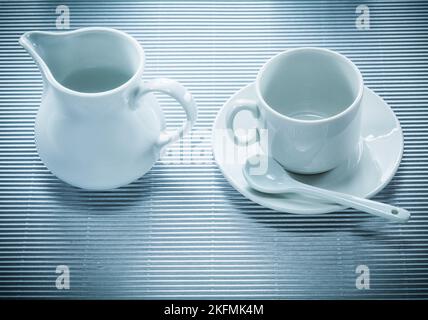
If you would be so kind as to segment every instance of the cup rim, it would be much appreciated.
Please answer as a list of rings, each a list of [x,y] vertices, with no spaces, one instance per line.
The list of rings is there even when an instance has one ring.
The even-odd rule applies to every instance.
[[[48,82],[54,86],[55,88],[64,93],[79,97],[100,97],[112,95],[121,91],[132,83],[141,78],[141,76],[144,70],[145,58],[144,50],[136,39],[130,35],[117,29],[106,27],[86,27],[68,31],[32,31],[24,33],[19,40],[20,44],[26,49],[27,49],[34,59],[41,67],[45,72]],[[53,75],[50,69],[29,43],[28,35],[35,32],[42,34],[56,36],[73,35],[90,32],[103,34],[104,33],[109,33],[125,39],[133,44],[138,53],[139,59],[139,63],[137,68],[130,78],[127,81],[116,87],[105,91],[95,92],[80,92],[67,87],[60,83]]]
[[[363,78],[360,71],[354,63],[347,57],[339,53],[326,48],[314,47],[300,47],[286,50],[279,53],[267,60],[258,72],[256,79],[256,94],[259,100],[267,111],[280,118],[297,123],[306,124],[318,124],[328,122],[343,117],[354,109],[357,108],[364,92],[364,85]],[[265,100],[261,92],[260,87],[261,80],[267,67],[276,60],[291,53],[300,51],[312,51],[321,52],[337,58],[339,58],[346,62],[353,69],[357,76],[358,80],[358,92],[352,103],[342,111],[326,118],[310,120],[298,119],[282,114],[271,107]]]

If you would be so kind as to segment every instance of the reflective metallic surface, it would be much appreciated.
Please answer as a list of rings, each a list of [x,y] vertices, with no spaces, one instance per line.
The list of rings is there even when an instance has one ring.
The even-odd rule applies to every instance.
[[[110,192],[88,192],[68,186],[57,179],[42,164],[35,149],[33,125],[43,89],[40,73],[30,57],[18,44],[19,35],[30,30],[55,30],[57,2],[0,2],[0,297],[165,298],[428,298],[428,292],[428,36],[428,5],[421,1],[365,1],[370,10],[370,30],[357,30],[356,25],[358,2],[267,1],[105,2],[69,2],[72,29],[87,26],[106,26],[120,29],[136,37],[146,51],[145,79],[167,76],[180,81],[191,90],[198,104],[199,117],[192,136],[174,145],[149,173],[131,185]],[[214,163],[210,147],[211,126],[221,105],[236,91],[253,80],[260,66],[271,56],[285,49],[300,46],[319,46],[336,50],[352,59],[362,72],[365,83],[388,102],[400,120],[405,138],[404,156],[396,177],[375,199],[406,208],[413,213],[407,225],[390,224],[381,219],[351,210],[318,216],[306,217],[271,211],[247,200],[228,184]],[[175,102],[159,95],[170,128],[180,125],[185,116]],[[370,270],[370,290],[358,290],[355,286],[357,265],[367,265]],[[67,265],[70,270],[70,290],[56,290],[57,265]]]

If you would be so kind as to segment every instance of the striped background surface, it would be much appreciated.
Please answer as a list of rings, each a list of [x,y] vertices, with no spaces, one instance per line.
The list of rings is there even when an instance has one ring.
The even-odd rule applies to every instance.
[[[88,192],[68,186],[53,176],[40,161],[35,147],[33,126],[42,91],[40,73],[30,57],[18,44],[19,35],[28,30],[55,30],[56,2],[2,1],[0,5],[0,297],[169,298],[428,298],[428,292],[428,58],[428,3],[413,1],[364,1],[370,7],[370,30],[356,30],[355,23],[357,2],[268,1],[134,2],[69,2],[72,29],[87,26],[106,26],[120,29],[136,37],[146,51],[147,64],[144,78],[167,76],[180,81],[192,91],[198,104],[199,117],[191,137],[172,146],[166,158],[158,162],[149,173],[131,185],[109,192]],[[260,65],[273,55],[285,49],[300,46],[319,46],[336,50],[350,57],[362,71],[366,84],[386,100],[399,118],[404,132],[405,144],[403,160],[394,179],[375,199],[408,208],[413,216],[407,225],[386,224],[382,219],[351,210],[318,216],[302,217],[266,209],[244,198],[227,183],[213,160],[210,147],[210,130],[216,115],[224,102],[236,91],[253,80]],[[169,127],[180,125],[184,113],[172,100],[159,96]],[[71,290],[56,290],[56,265],[70,266]],[[356,290],[356,268],[360,263],[370,267],[370,290]]]

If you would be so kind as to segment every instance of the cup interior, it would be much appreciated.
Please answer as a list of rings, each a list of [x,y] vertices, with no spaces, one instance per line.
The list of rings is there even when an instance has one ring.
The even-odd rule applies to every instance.
[[[301,120],[317,120],[331,117],[342,112],[352,105],[357,98],[363,85],[361,76],[357,68],[350,60],[339,54],[329,50],[313,48],[301,48],[287,51],[271,59],[264,67],[259,75],[260,94],[267,105],[279,113],[288,117]]]

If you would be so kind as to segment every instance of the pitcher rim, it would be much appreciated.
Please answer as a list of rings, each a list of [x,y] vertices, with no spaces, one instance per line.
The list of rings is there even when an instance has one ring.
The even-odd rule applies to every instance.
[[[144,70],[145,59],[144,50],[136,39],[130,35],[120,30],[107,27],[85,27],[69,31],[30,31],[26,32],[20,37],[19,42],[31,55],[42,68],[45,72],[47,79],[55,88],[68,94],[83,97],[98,97],[110,95],[120,92],[122,90],[135,80],[140,78]],[[75,34],[83,33],[88,31],[115,33],[115,34],[124,38],[132,43],[137,50],[140,60],[137,69],[129,79],[121,85],[109,90],[97,92],[81,92],[68,88],[60,83],[53,75],[50,69],[33,47],[28,38],[28,35],[35,33],[56,36]]]

